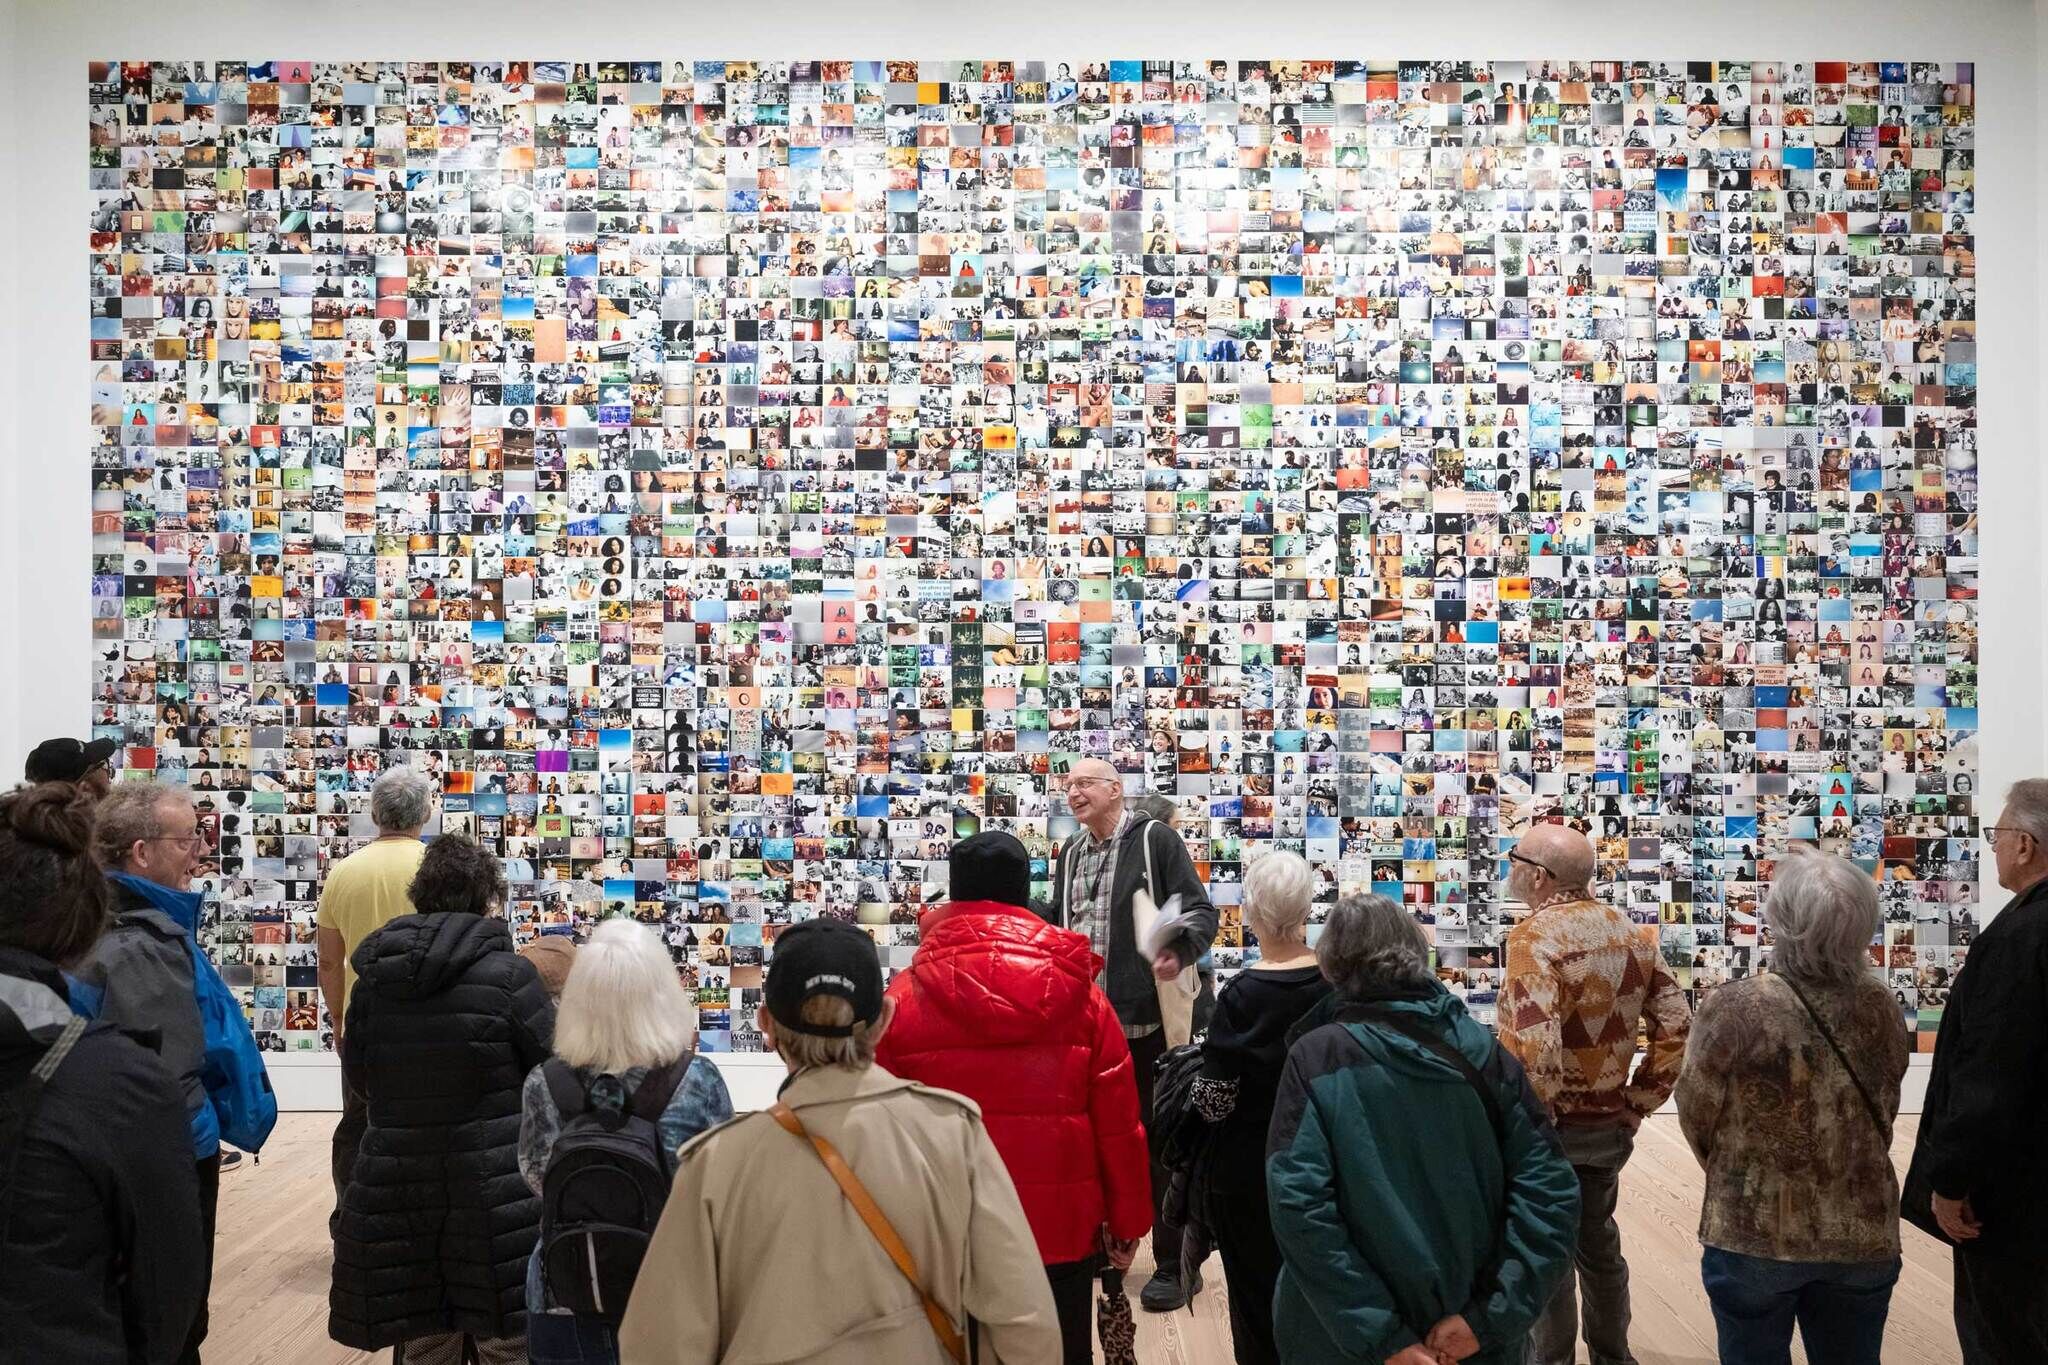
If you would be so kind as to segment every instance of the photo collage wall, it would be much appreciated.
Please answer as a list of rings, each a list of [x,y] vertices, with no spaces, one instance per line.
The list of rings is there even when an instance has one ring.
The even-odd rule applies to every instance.
[[[1046,861],[1074,824],[1061,794],[1070,763],[1094,755],[1165,796],[1225,919],[1213,963],[1226,974],[1257,955],[1237,905],[1243,869],[1271,848],[1305,853],[1335,895],[1372,889],[1402,900],[1428,929],[1443,980],[1489,1020],[1501,973],[1506,852],[1533,820],[1568,819],[1597,841],[1601,892],[1658,932],[1673,972],[1693,992],[1759,968],[1770,948],[1759,906],[1786,840],[1819,841],[1881,878],[1886,925],[1871,955],[1927,1048],[1978,902],[1977,527],[1973,72],[1968,62],[1289,59],[95,63],[89,68],[94,732],[125,742],[124,771],[194,788],[208,848],[206,937],[272,1050],[327,1049],[311,920],[325,869],[373,835],[367,790],[387,762],[420,765],[443,791],[441,822],[503,857],[517,937],[628,913],[660,927],[698,1004],[706,1049],[746,1050],[777,928],[820,913],[868,924],[891,968],[907,964],[956,837],[1003,828]]]

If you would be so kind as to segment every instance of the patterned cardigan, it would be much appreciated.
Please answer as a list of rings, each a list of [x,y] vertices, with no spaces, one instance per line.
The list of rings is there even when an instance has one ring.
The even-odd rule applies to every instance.
[[[1677,1093],[1682,1129],[1707,1175],[1699,1232],[1703,1244],[1744,1255],[1794,1262],[1863,1262],[1896,1257],[1900,1252],[1898,1185],[1888,1149],[1911,1044],[1900,1010],[1882,984],[1868,976],[1849,986],[1800,983],[1856,1072],[1853,1080],[1785,979],[1774,973],[1729,982],[1710,991],[1702,1002]],[[1867,1089],[1883,1123],[1877,1123],[1856,1088],[1857,1080]]]
[[[1591,1125],[1640,1120],[1664,1104],[1677,1080],[1691,1017],[1684,993],[1659,955],[1655,927],[1635,925],[1622,911],[1589,899],[1554,903],[1538,910],[1509,931],[1504,983],[1497,1012],[1498,1039],[1521,1063],[1532,1087],[1560,1125]],[[1647,1046],[1641,1065],[1631,1073],[1637,1050],[1639,1021]]]

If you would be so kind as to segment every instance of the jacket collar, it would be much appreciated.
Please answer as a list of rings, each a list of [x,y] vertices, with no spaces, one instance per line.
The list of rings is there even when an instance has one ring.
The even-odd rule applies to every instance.
[[[920,937],[929,934],[941,924],[956,917],[971,915],[1010,916],[1032,919],[1039,919],[1029,908],[1002,902],[979,900],[947,902],[923,913],[919,920]]]
[[[187,932],[196,932],[203,898],[203,893],[193,891],[181,892],[147,879],[116,871],[108,873],[109,879],[151,908],[161,912]]]
[[[914,1082],[897,1077],[878,1064],[857,1070],[833,1066],[811,1068],[789,1075],[778,1090],[778,1098],[792,1109],[860,1101],[912,1089]]]

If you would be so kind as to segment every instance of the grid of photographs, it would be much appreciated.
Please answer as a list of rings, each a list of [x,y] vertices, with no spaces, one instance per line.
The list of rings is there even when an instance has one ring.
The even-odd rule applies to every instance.
[[[1488,1018],[1500,976],[1505,851],[1533,819],[1568,818],[1597,839],[1603,891],[1649,925],[1692,990],[1752,971],[1770,943],[1757,906],[1783,840],[1819,840],[1882,878],[1886,926],[1871,955],[1928,1043],[1977,901],[1977,520],[1973,72],[1968,62],[1289,60],[94,62],[90,72],[95,731],[126,743],[126,769],[197,788],[210,850],[208,935],[272,1049],[325,1048],[310,925],[323,869],[368,838],[367,787],[387,761],[422,764],[445,792],[443,822],[503,855],[520,936],[624,912],[661,925],[701,1008],[706,1048],[744,1050],[777,926],[819,913],[856,918],[902,966],[958,835],[1007,828],[1044,860],[1069,830],[1063,773],[1092,754],[1166,795],[1225,916],[1215,961],[1227,973],[1255,954],[1235,904],[1243,866],[1268,848],[1303,851],[1336,893],[1371,888],[1402,899],[1430,930],[1444,979]]]

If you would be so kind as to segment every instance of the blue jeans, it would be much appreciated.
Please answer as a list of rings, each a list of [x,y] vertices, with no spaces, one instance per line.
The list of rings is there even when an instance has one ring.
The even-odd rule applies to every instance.
[[[1702,1277],[1716,1320],[1721,1365],[1788,1365],[1793,1327],[1797,1324],[1810,1365],[1879,1365],[1885,1323],[1892,1291],[1900,1272],[1900,1259],[1854,1263],[1834,1262],[1804,1263],[1763,1259],[1707,1246],[1702,1257]]]

